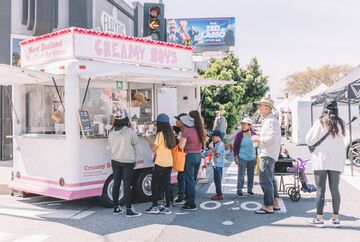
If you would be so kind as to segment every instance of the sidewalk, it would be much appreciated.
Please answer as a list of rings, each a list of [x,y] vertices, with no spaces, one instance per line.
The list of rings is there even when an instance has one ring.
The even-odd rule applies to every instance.
[[[13,162],[11,161],[0,161],[0,195],[5,194],[9,194],[10,192],[9,188],[8,190],[8,185],[11,179],[11,172],[13,164]]]

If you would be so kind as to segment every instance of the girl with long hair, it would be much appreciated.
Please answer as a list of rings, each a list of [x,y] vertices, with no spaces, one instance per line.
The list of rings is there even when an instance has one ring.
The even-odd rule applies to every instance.
[[[186,199],[185,203],[182,208],[185,210],[196,210],[197,208],[195,202],[195,185],[201,161],[202,150],[206,139],[203,122],[199,112],[197,111],[191,111],[188,115],[180,117],[180,120],[186,127],[182,134],[181,138],[179,140],[179,148],[185,148],[186,155],[185,168],[185,195]]]
[[[339,189],[340,175],[344,170],[346,158],[346,146],[344,138],[346,132],[344,122],[339,116],[338,113],[337,103],[335,99],[328,98],[325,103],[324,109],[322,114],[309,131],[306,137],[306,142],[308,146],[314,145],[317,142],[324,137],[325,138],[315,149],[312,155],[312,167],[314,171],[315,181],[317,187],[316,204],[317,213],[316,217],[307,221],[308,226],[324,227],[323,213],[325,198],[326,181],[329,177],[329,185],[332,197],[333,214],[329,223],[336,227],[340,226],[339,214],[340,202],[340,194]]]
[[[131,187],[136,157],[135,146],[139,143],[137,134],[134,130],[130,128],[130,122],[127,114],[124,109],[113,117],[113,126],[110,132],[108,139],[111,151],[111,162],[112,166],[114,183],[112,191],[114,210],[113,214],[118,214],[124,211],[119,205],[119,193],[121,182],[122,180],[124,187],[124,197],[126,205],[126,217],[132,217],[141,216],[141,214],[134,209],[131,204]]]
[[[171,214],[170,207],[171,198],[170,193],[170,177],[173,164],[173,160],[171,151],[176,145],[176,141],[175,136],[173,130],[171,126],[169,117],[165,114],[159,114],[157,118],[157,131],[156,138],[154,143],[152,143],[149,136],[143,137],[147,140],[152,151],[155,152],[155,163],[153,171],[151,188],[152,186],[152,206],[145,211],[150,214],[157,214],[162,213],[167,214]],[[159,209],[158,205],[158,201],[160,197],[160,193],[163,187],[164,189],[166,202],[165,206]]]

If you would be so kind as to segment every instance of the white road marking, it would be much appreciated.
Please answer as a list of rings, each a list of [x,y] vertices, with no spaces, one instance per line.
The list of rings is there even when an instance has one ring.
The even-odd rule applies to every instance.
[[[71,217],[71,219],[82,219],[96,212],[94,211],[84,211],[80,213],[75,215],[76,216]]]
[[[236,203],[234,201],[231,201],[222,203],[224,205],[230,205]]]
[[[69,218],[77,219],[81,219],[86,217],[95,212],[95,211],[70,210],[66,210],[64,209],[60,210],[53,209],[25,208],[21,209],[17,208],[0,208],[0,214],[4,214],[6,215],[24,217],[42,219],[52,218],[59,219],[71,219]]]
[[[225,225],[230,226],[228,225],[233,225],[233,222],[231,221],[225,221],[221,224]]]
[[[259,203],[254,201],[247,201],[249,202],[245,202],[240,205],[241,208],[248,211],[255,211],[261,208],[262,208],[262,204]],[[249,208],[248,205],[249,205],[252,204],[256,206],[254,207]]]
[[[287,213],[287,210],[284,202],[283,199],[279,198],[279,203],[281,210],[279,211],[276,212],[278,213]]]
[[[205,210],[213,210],[217,209],[221,207],[221,203],[217,201],[207,201],[205,202],[204,202],[199,205],[200,207],[201,208]],[[207,205],[211,205],[210,204],[216,205],[215,206],[207,207]]]

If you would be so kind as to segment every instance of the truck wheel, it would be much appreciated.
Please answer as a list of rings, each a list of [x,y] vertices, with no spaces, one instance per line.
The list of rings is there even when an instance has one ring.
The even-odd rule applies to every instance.
[[[151,188],[152,174],[152,170],[146,170],[139,174],[137,181],[137,191],[139,198],[143,201],[148,201],[151,199],[152,193]]]
[[[360,142],[353,142],[352,147],[353,163],[355,166],[359,167],[360,165]],[[350,158],[350,149],[348,149],[348,158]]]
[[[113,189],[114,182],[113,175],[111,175],[107,180],[103,188],[102,194],[100,198],[103,205],[110,208],[111,207],[113,207],[112,188]],[[120,187],[119,194],[119,204],[123,204],[124,202],[124,195],[123,188],[123,184],[122,182]]]

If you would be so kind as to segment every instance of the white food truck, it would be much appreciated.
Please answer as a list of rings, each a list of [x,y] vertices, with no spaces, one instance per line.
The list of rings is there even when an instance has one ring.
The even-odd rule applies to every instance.
[[[113,182],[109,148],[107,141],[108,128],[111,123],[112,114],[120,108],[131,109],[131,98],[134,93],[142,92],[149,100],[138,111],[137,130],[139,134],[140,142],[137,149],[137,158],[133,189],[141,199],[148,199],[151,195],[152,153],[142,136],[146,132],[152,131],[153,126],[152,122],[159,113],[166,113],[171,117],[180,113],[198,109],[201,101],[200,86],[207,85],[226,85],[234,82],[199,79],[193,71],[192,54],[191,47],[105,33],[77,28],[70,28],[21,42],[21,68],[0,64],[0,81],[2,85],[12,85],[13,125],[13,155],[14,165],[9,186],[14,191],[38,194],[68,200],[99,196],[106,206],[112,206],[112,188]],[[55,122],[53,116],[56,110],[63,122]],[[120,190],[120,200],[124,196]]]

